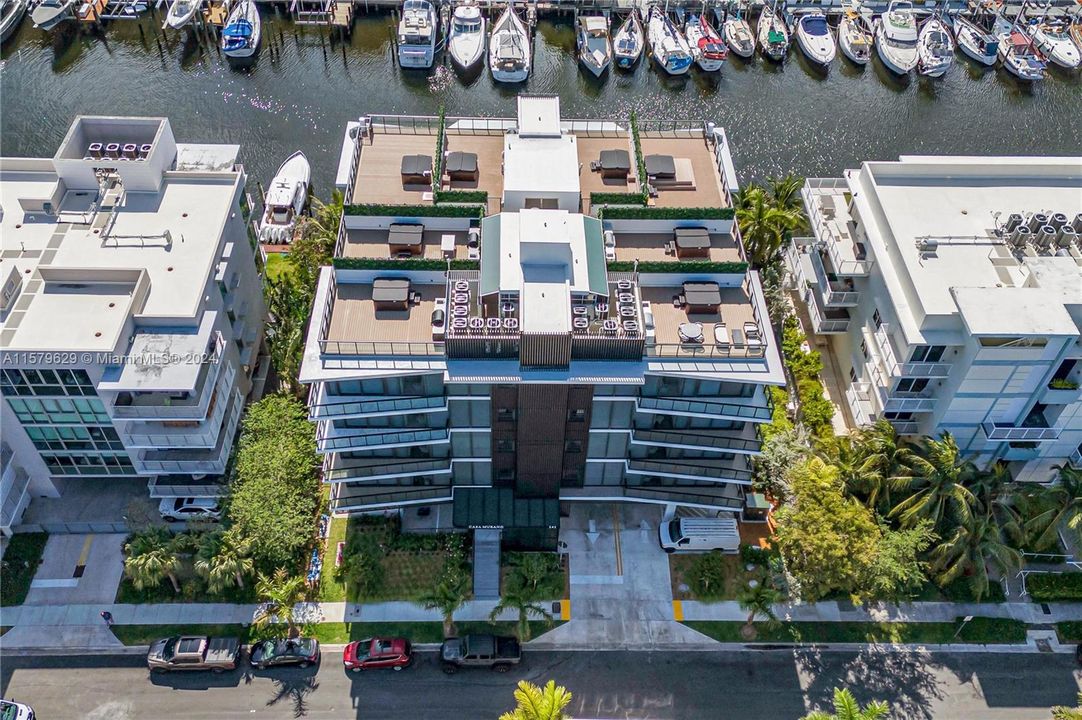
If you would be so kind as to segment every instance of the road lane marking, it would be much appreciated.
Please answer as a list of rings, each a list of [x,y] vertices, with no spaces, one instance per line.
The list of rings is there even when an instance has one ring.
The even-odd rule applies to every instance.
[[[84,572],[89,553],[95,536],[93,535],[88,535],[85,540],[81,553],[72,577],[77,579],[82,577]]]

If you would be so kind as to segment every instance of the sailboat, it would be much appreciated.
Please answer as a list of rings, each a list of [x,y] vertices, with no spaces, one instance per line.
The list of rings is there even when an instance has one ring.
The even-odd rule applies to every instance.
[[[531,52],[529,34],[510,4],[493,26],[489,46],[489,67],[495,81],[512,83],[525,81],[529,74],[531,59]]]
[[[998,54],[998,40],[995,35],[983,29],[973,22],[959,15],[955,17],[953,21],[957,43],[963,53],[975,61],[986,66],[995,66]]]
[[[692,62],[691,52],[686,40],[659,5],[654,5],[650,8],[647,18],[647,39],[654,60],[670,75],[681,75],[687,72]]]
[[[704,71],[709,72],[720,70],[728,56],[726,45],[705,15],[693,15],[689,16],[685,29],[685,36],[696,64]]]
[[[821,11],[816,10],[799,15],[795,32],[797,43],[807,58],[820,66],[828,67],[835,57],[837,50],[834,38],[827,23],[826,17]]]
[[[25,14],[27,7],[27,0],[0,0],[0,43],[5,42],[14,34]]]
[[[168,27],[174,29],[179,29],[191,21],[199,10],[202,4],[202,0],[174,0],[169,7],[163,27]]]
[[[742,16],[742,10],[738,9],[735,15],[726,18],[722,26],[722,33],[726,43],[734,54],[746,59],[754,56],[755,40],[749,24]]]
[[[947,72],[954,62],[955,52],[953,36],[937,12],[922,25],[918,37],[918,71],[923,75],[935,78],[941,77]]]
[[[31,18],[35,27],[44,30],[50,30],[73,16],[73,7],[75,0],[39,0],[31,11]]]
[[[637,9],[633,9],[613,37],[613,53],[617,67],[625,69],[633,67],[638,61],[641,56],[644,46],[644,33]]]
[[[291,242],[298,215],[302,212],[307,201],[308,186],[310,181],[310,165],[304,154],[297,150],[279,168],[269,187],[264,200],[265,210],[260,224],[259,235],[260,242],[272,244],[287,244]]]
[[[1039,50],[1033,45],[1033,41],[1020,25],[1017,18],[1013,23],[1000,16],[996,19],[994,30],[998,40],[998,52],[1000,60],[1007,71],[1021,80],[1032,82],[1044,79],[1047,65]]]
[[[917,47],[918,33],[916,21],[913,11],[912,3],[907,0],[893,0],[878,22],[876,29],[876,46],[880,59],[887,68],[898,75],[907,75],[916,65],[918,61]]]
[[[874,35],[863,16],[851,10],[847,10],[841,19],[838,32],[838,43],[843,54],[857,65],[866,65],[870,59]]]
[[[788,52],[790,41],[788,28],[776,11],[776,3],[770,8],[764,7],[759,16],[757,26],[757,33],[759,45],[763,54],[772,60],[779,62],[784,60]]]
[[[453,12],[448,43],[448,51],[454,64],[463,70],[470,70],[481,61],[484,55],[486,39],[486,21],[479,8],[475,3],[457,6]]]
[[[221,49],[226,56],[232,58],[250,58],[258,51],[261,39],[261,21],[254,0],[242,0],[231,12],[221,37]]]
[[[612,57],[612,45],[609,37],[607,19],[601,16],[579,16],[576,29],[576,40],[579,62],[596,77],[600,77],[610,66]]]

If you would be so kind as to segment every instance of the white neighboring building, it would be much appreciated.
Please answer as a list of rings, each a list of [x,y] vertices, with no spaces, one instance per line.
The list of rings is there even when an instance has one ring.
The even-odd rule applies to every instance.
[[[1008,461],[1018,480],[1050,481],[1052,465],[1069,461],[1082,467],[1082,245],[1082,158],[1006,158],[902,156],[898,162],[867,162],[839,179],[810,179],[802,192],[815,237],[796,239],[786,253],[794,284],[806,304],[814,332],[832,346],[841,374],[849,376],[845,399],[858,424],[888,418],[902,434],[927,435],[951,431],[963,452],[981,464]]]
[[[51,159],[3,158],[0,162],[2,325],[0,332],[4,533],[17,523],[29,496],[59,496],[64,486],[54,478],[77,478],[81,482],[106,482],[113,476],[147,477],[152,496],[218,494],[261,343],[265,311],[247,218],[244,169],[237,164],[238,146],[177,144],[165,118],[78,117]]]

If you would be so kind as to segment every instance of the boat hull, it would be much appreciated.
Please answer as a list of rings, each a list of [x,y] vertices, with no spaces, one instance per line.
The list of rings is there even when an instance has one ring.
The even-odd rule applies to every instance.
[[[687,73],[691,66],[692,62],[690,58],[670,58],[666,60],[654,55],[654,60],[658,67],[665,71],[668,75],[675,76],[683,75]]]
[[[0,22],[0,43],[5,42],[13,35],[20,25],[25,15],[27,4],[22,0],[17,0],[13,5],[13,9]]]
[[[630,69],[637,63],[641,55],[641,53],[630,55],[614,53],[614,62],[617,67],[623,69]]]
[[[829,46],[828,45],[815,43],[804,37],[803,33],[798,33],[797,36],[798,45],[805,56],[808,60],[823,67],[828,67],[833,61],[836,55],[836,50],[832,42]]]
[[[401,67],[412,69],[427,69],[432,66],[434,59],[434,48],[430,46],[399,46],[398,55],[398,60]]]
[[[1064,69],[1073,70],[1078,68],[1080,64],[1080,55],[1079,50],[1071,40],[1052,41],[1039,32],[1033,34],[1034,43],[1043,53],[1050,62]]]
[[[492,68],[491,73],[494,80],[498,82],[509,83],[518,83],[527,81],[529,72],[527,68],[511,71]]]
[[[52,29],[64,22],[72,18],[72,4],[68,3],[60,7],[44,7],[40,6],[34,9],[31,13],[31,17],[35,28],[47,31]]]
[[[696,63],[699,67],[699,68],[705,72],[715,72],[721,70],[724,64],[724,61],[719,59],[713,59],[700,57],[696,59]]]
[[[956,24],[956,30],[955,37],[957,45],[965,56],[982,65],[990,67],[996,64],[997,56],[995,52],[987,53],[982,51],[979,46],[981,35],[977,30],[961,19],[957,19]]]
[[[742,58],[749,59],[754,56],[755,46],[752,33],[749,26],[743,21],[738,22],[732,21],[727,21],[723,26],[722,34],[726,44],[733,53]],[[746,42],[740,42],[739,38],[745,38]]]
[[[603,64],[599,65],[595,63],[582,53],[579,53],[579,65],[588,71],[594,76],[599,78],[609,69],[610,63],[607,58]]]

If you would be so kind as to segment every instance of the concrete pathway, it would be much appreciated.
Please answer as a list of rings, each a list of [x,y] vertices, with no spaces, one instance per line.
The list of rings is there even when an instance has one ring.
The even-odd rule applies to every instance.
[[[835,601],[807,604],[778,604],[774,609],[780,619],[790,621],[863,622],[953,622],[956,618],[968,615],[1016,619],[1032,625],[1048,624],[1072,620],[1082,620],[1082,603],[1048,603],[1048,614],[1040,603],[968,603],[920,602],[898,605],[887,603],[875,603],[846,610]],[[680,601],[676,606],[686,620],[746,621],[747,615],[735,601],[708,603],[696,601]]]

